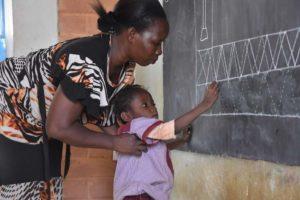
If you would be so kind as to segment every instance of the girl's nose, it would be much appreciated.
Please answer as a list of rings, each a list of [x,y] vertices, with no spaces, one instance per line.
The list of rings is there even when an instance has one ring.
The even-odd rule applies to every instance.
[[[156,106],[152,106],[151,109],[152,112],[156,114],[157,114],[157,110]]]

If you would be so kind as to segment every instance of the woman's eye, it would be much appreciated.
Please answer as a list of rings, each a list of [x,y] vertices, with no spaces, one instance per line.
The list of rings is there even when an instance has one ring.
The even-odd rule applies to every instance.
[[[160,46],[161,44],[161,42],[153,42],[154,46]]]

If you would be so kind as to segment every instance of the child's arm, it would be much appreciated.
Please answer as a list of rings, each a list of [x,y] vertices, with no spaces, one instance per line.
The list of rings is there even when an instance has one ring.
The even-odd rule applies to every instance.
[[[218,87],[216,82],[214,80],[208,87],[206,91],[203,99],[201,103],[196,106],[195,108],[179,117],[176,119],[175,120],[175,130],[176,132],[181,130],[193,121],[201,114],[209,109],[214,103],[217,100],[218,96]]]
[[[174,139],[176,138],[175,133],[180,131],[184,128],[194,120],[202,113],[209,109],[214,103],[218,97],[218,90],[217,83],[213,81],[208,87],[205,93],[204,98],[200,104],[190,111],[181,116],[174,120],[167,122],[155,127],[154,129],[145,134],[145,137],[153,139],[162,140],[167,140]]]
[[[169,141],[167,141],[167,148],[170,150],[176,149],[182,146],[190,140],[192,135],[192,128],[190,124],[189,126],[183,129],[182,133],[182,137],[177,137],[176,139]]]

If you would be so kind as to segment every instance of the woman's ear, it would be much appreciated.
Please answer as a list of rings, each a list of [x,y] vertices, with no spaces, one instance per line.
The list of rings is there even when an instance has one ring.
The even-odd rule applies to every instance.
[[[122,112],[120,116],[123,121],[128,122],[132,120],[132,117],[130,113],[128,112]]]
[[[137,39],[134,37],[136,37],[138,33],[134,27],[131,27],[127,29],[128,33],[127,31],[128,35],[128,41],[131,43],[135,41],[133,40]]]

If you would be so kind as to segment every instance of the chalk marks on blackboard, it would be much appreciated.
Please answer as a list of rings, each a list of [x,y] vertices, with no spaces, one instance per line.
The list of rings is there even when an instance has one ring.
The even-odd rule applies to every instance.
[[[273,71],[266,74],[261,74],[251,77],[242,77],[244,78],[234,80],[221,82],[219,86],[220,88],[220,95],[219,99],[212,110],[202,116],[224,116],[222,117],[230,116],[237,117],[241,116],[256,117],[268,117],[279,118],[300,119],[300,109],[298,105],[300,104],[300,92],[298,83],[300,79],[300,68],[299,67],[292,67],[288,69]],[[205,85],[197,86],[197,91],[198,95],[202,95],[206,87]],[[201,99],[200,97],[197,102]]]
[[[298,115],[275,115],[260,113],[211,113],[207,114],[202,114],[202,116],[211,116],[216,117],[233,116],[247,116],[264,117],[268,117],[285,118],[283,119],[290,118],[295,118],[300,119],[300,116]]]
[[[228,81],[245,77],[252,76],[277,70],[283,70],[294,67],[299,67],[300,63],[300,35],[300,27],[293,29],[246,39],[211,47],[205,49],[197,50],[198,55],[197,72],[198,73],[196,86],[205,85],[216,79],[219,82]]]
[[[202,26],[201,30],[200,41],[204,41],[208,39],[208,34],[207,23],[207,19],[206,4],[206,0],[202,0]]]
[[[269,34],[223,44],[205,49],[197,50],[197,66],[196,70],[197,74],[196,87],[196,103],[206,87],[212,80],[217,80],[221,86],[220,105],[216,105],[215,108],[203,116],[239,116],[241,115],[248,116],[290,118],[300,118],[300,108],[298,108],[300,101],[298,97],[300,93],[297,82],[300,77],[300,27],[296,28]]]

